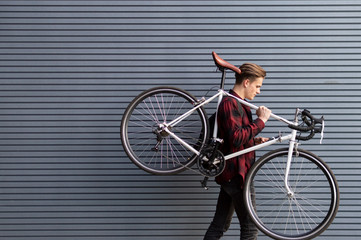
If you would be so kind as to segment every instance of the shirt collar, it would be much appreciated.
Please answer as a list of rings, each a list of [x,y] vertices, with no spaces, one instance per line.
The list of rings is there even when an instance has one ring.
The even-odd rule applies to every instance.
[[[229,93],[236,97],[241,98],[242,100],[246,100],[242,98],[232,89],[231,90],[230,88]]]
[[[246,99],[242,99],[232,88],[231,90],[230,88],[229,93],[236,97],[240,98],[245,101],[248,102]],[[247,110],[245,111],[249,114],[247,115],[251,114],[250,111],[251,113],[250,107],[247,106],[242,104],[243,108]],[[250,120],[252,117],[253,116],[250,116]]]

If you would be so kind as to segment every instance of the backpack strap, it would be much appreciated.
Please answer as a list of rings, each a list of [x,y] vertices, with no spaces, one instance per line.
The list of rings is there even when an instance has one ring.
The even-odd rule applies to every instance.
[[[211,136],[213,134],[214,126],[216,119],[216,113],[213,113],[209,118],[210,132]],[[236,100],[239,112],[240,112],[242,119],[244,115],[244,111],[241,103],[237,100]],[[227,96],[224,98],[231,98],[233,97],[229,97]]]
[[[243,118],[244,114],[243,108],[241,103],[237,100],[235,101],[237,101],[238,109],[240,113],[242,118]]]
[[[237,103],[238,109],[240,113],[242,118],[243,118],[244,114],[244,111],[241,103],[236,99],[235,99]],[[227,96],[224,98],[231,98],[233,97]]]

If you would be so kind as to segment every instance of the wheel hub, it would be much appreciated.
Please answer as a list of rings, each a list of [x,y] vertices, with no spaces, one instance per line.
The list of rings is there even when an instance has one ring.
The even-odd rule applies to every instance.
[[[167,127],[163,124],[157,124],[153,126],[153,131],[152,131],[156,136],[156,140],[157,142],[155,146],[150,149],[153,151],[157,151],[159,150],[159,146],[163,140],[165,138],[169,136],[169,133],[164,129],[167,128],[170,132],[171,128],[170,126]]]

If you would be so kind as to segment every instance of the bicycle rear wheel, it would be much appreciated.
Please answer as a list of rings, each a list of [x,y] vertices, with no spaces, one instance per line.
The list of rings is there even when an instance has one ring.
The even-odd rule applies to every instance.
[[[322,160],[317,156],[305,150],[298,149],[298,155],[294,154],[289,177],[289,186],[294,193],[293,197],[288,195],[284,185],[284,176],[287,160],[288,152],[287,148],[272,151],[262,157],[253,165],[248,174],[245,186],[245,195],[246,207],[252,219],[260,230],[269,236],[276,239],[289,240],[311,239],[322,233],[331,223],[335,217],[339,206],[339,191],[337,182],[332,172]],[[254,188],[254,195],[251,190],[253,184]]]
[[[142,93],[132,101],[124,113],[121,124],[121,138],[124,149],[130,159],[140,168],[150,173],[163,175],[170,174],[174,174],[184,170],[189,167],[194,163],[197,156],[191,151],[178,142],[164,131],[159,130],[161,124],[168,123],[183,114],[192,109],[197,101],[192,95],[185,91],[177,88],[169,87],[156,87]],[[200,150],[204,145],[208,136],[208,120],[205,112],[203,108],[198,108],[183,120],[175,125],[167,128],[170,130],[184,141],[197,150]]]

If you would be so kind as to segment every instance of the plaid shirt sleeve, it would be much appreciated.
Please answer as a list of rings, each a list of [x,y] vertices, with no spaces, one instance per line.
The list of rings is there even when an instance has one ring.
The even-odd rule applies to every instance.
[[[239,151],[249,147],[254,146],[254,137],[263,130],[265,126],[264,122],[258,118],[254,121],[252,121],[252,114],[249,107],[242,105],[242,114],[238,106],[237,100],[231,97],[225,97],[219,106],[217,119],[219,127],[219,137],[224,140],[224,142],[220,149],[223,153],[225,155]],[[255,154],[253,150],[252,152],[227,160],[225,169],[221,175],[216,178],[217,183],[221,184],[224,182],[230,181],[235,176],[239,175],[241,180],[241,185],[243,185],[244,180],[248,171],[252,165],[255,159]],[[235,92],[230,92],[238,97]]]

